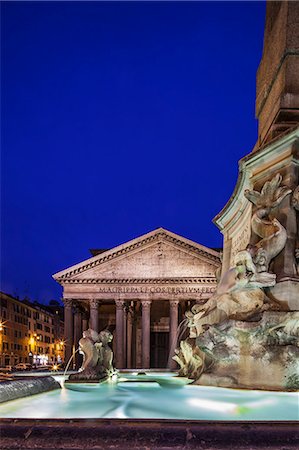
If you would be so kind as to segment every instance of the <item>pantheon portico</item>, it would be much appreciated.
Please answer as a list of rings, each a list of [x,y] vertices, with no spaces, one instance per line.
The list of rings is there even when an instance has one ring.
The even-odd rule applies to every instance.
[[[196,302],[203,302],[211,296],[216,287],[215,271],[220,267],[220,256],[218,252],[163,229],[159,228],[153,231],[119,246],[103,252],[55,274],[53,278],[63,287],[63,297],[65,308],[65,324],[66,362],[77,347],[84,329],[91,328],[97,331],[107,328],[114,332],[113,344],[117,368],[133,368],[166,367],[169,350],[176,336],[178,325],[186,309]]]

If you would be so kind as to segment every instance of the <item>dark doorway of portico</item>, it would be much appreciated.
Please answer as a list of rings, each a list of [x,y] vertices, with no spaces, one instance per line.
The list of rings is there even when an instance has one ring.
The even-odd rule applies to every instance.
[[[169,332],[151,332],[151,336],[150,367],[153,368],[166,368],[168,359],[169,347]]]

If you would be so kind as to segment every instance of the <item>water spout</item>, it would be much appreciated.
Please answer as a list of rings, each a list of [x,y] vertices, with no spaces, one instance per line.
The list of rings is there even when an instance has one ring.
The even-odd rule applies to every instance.
[[[79,346],[78,349],[73,353],[69,359],[65,369],[64,371],[63,378],[62,387],[64,384],[64,383],[67,371],[70,365],[70,364],[75,356],[75,355],[79,350]]]

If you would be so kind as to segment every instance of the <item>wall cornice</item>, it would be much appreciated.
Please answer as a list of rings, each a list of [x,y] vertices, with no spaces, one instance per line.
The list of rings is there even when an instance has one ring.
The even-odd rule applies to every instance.
[[[137,285],[144,284],[148,285],[151,284],[159,284],[163,285],[168,284],[216,284],[216,277],[186,277],[184,278],[144,278],[136,279],[138,278],[130,279],[109,279],[105,278],[97,279],[88,278],[76,279],[65,279],[60,283],[64,285],[69,284],[107,284],[118,285],[139,284]]]
[[[253,185],[266,170],[270,170],[274,171],[282,168],[288,163],[299,164],[297,155],[294,149],[294,145],[299,142],[299,127],[286,135],[264,147],[254,152],[247,155],[239,161],[239,173],[236,185],[232,195],[225,206],[213,220],[215,224],[221,231],[232,227],[246,211],[251,205],[243,194],[246,189],[252,189]]]

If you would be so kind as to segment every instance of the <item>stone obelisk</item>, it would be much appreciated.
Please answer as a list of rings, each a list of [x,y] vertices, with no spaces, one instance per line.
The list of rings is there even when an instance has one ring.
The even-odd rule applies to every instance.
[[[299,310],[299,152],[299,2],[289,1],[267,1],[263,54],[257,73],[256,90],[256,116],[258,120],[258,138],[254,150],[239,161],[239,175],[235,191],[225,207],[215,218],[214,222],[220,229],[224,236],[223,266],[222,274],[232,265],[236,254],[246,248],[248,244],[255,245],[258,240],[252,226],[252,219],[257,207],[249,201],[244,194],[245,190],[260,192],[267,182],[281,176],[281,186],[288,189],[289,193],[277,207],[270,212],[286,230],[287,236],[285,247],[271,262],[270,271],[276,274],[276,285],[268,290],[267,295],[285,310],[295,311]]]

